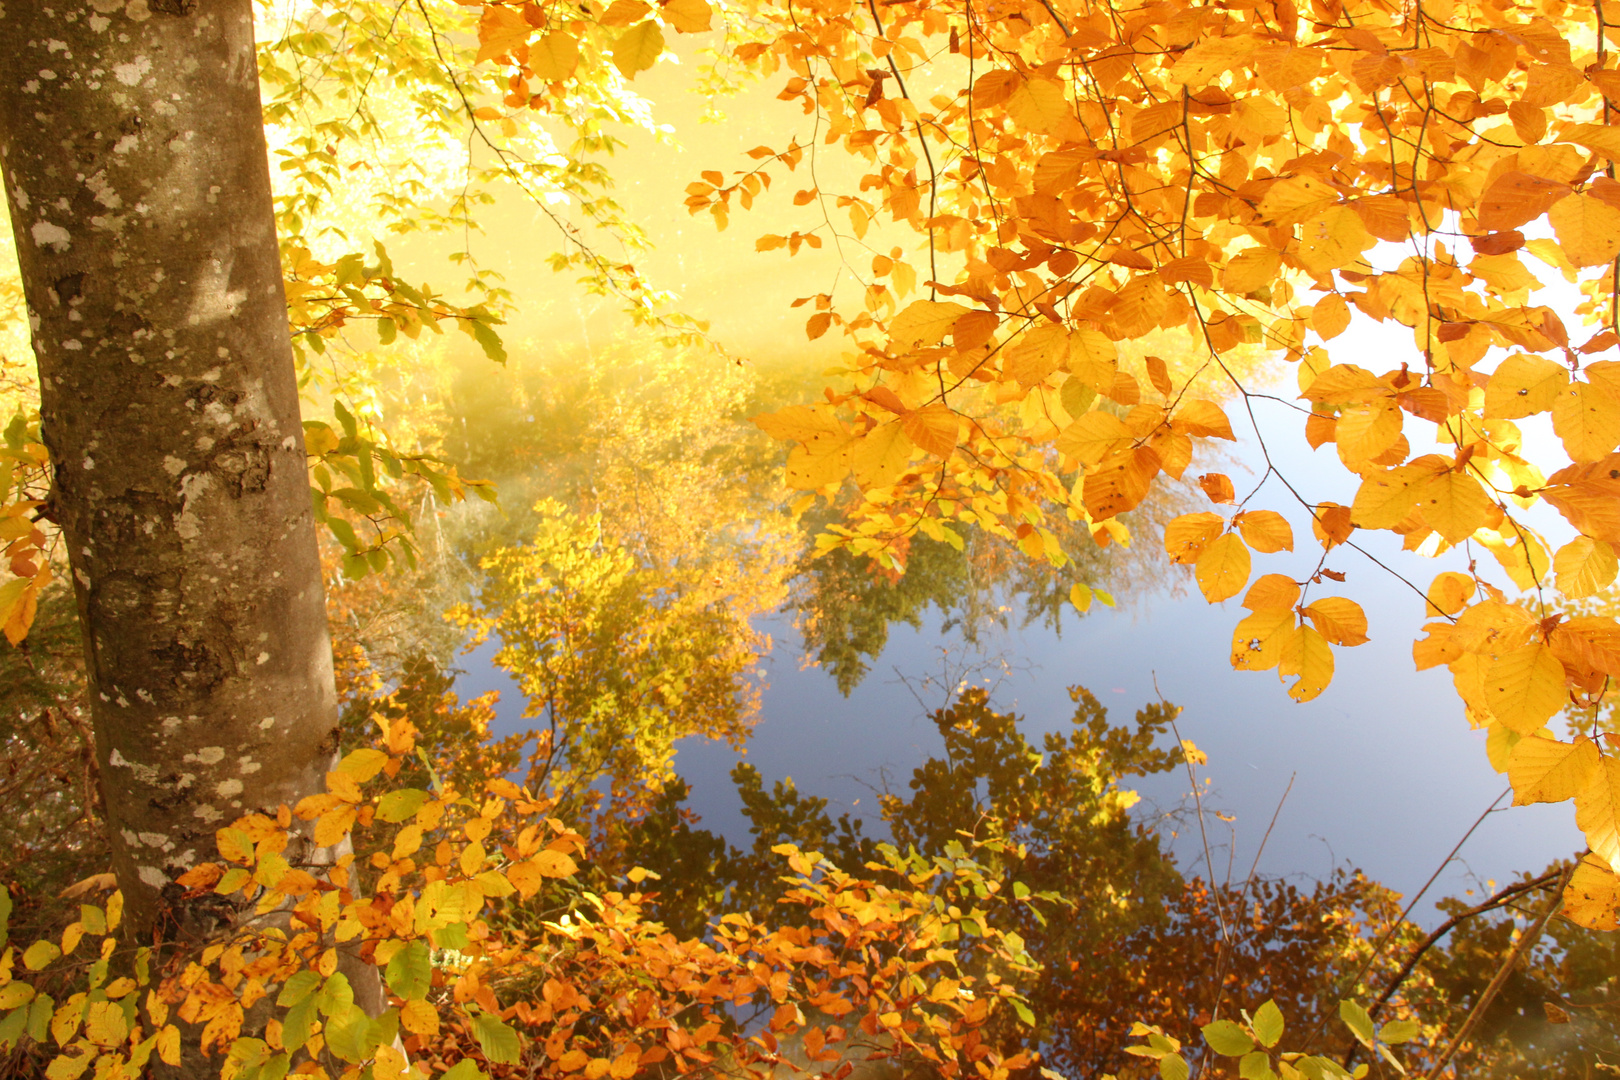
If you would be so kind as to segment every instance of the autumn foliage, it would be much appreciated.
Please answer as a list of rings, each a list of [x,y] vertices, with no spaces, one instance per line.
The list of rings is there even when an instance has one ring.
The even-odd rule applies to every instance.
[[[309,109],[292,56],[325,56],[326,74],[353,91],[378,59],[418,82],[420,115],[479,133],[504,167],[576,200],[595,229],[634,241],[594,169],[557,169],[549,145],[512,142],[558,117],[581,128],[575,160],[612,151],[594,132],[625,85],[690,34],[815,118],[817,142],[766,145],[686,186],[684,206],[723,227],[791,175],[811,219],[802,231],[757,238],[761,253],[841,245],[854,286],[803,298],[808,338],[844,335],[846,375],[819,400],[759,415],[758,427],[792,447],[784,476],[804,512],[821,496],[839,512],[820,541],[901,573],[916,536],[959,547],[973,530],[1060,565],[1075,526],[1104,548],[1130,539],[1129,516],[1166,485],[1191,480],[1210,506],[1169,521],[1161,540],[1212,604],[1235,598],[1232,666],[1278,673],[1295,699],[1315,698],[1332,682],[1335,650],[1366,642],[1372,627],[1335,563],[1380,531],[1420,557],[1467,556],[1423,587],[1430,620],[1412,653],[1419,668],[1443,666],[1519,803],[1570,801],[1590,849],[1564,879],[1562,916],[1588,929],[1620,928],[1620,744],[1600,708],[1620,668],[1620,621],[1602,602],[1620,566],[1620,359],[1620,147],[1615,27],[1590,0],[1239,0],[1219,5],[1070,0],[583,3],[464,1],[396,30],[385,4],[325,5],[361,47],[313,33],[265,54],[271,121]],[[773,1072],[785,1062],[846,1077],[857,1061],[995,1080],[1038,1063],[987,1034],[1036,1024],[1016,978],[1040,969],[1022,934],[1034,904],[991,872],[1016,842],[1001,838],[926,854],[889,848],[860,868],[780,845],[783,919],[727,914],[707,935],[679,939],[644,913],[654,886],[634,867],[604,890],[580,884],[586,842],[538,786],[441,774],[408,720],[383,712],[372,745],[343,756],[322,795],[244,815],[218,831],[218,852],[173,887],[161,941],[118,943],[121,899],[86,905],[65,931],[0,952],[0,1047],[26,1047],[51,1079],[128,1077],[201,1048],[245,1080],[288,1075],[603,1076]],[[415,558],[408,491],[430,488],[443,503],[483,489],[341,403],[367,375],[308,363],[363,324],[381,349],[456,324],[497,360],[500,289],[474,270],[471,303],[453,302],[396,274],[385,249],[316,258],[303,233],[312,197],[281,205],[288,293],[307,389],[333,416],[308,423],[313,497],[351,579]],[[19,419],[0,450],[1,627],[21,641],[51,574],[38,515],[47,456],[34,425]],[[1335,1060],[1283,1051],[1280,1009],[1205,1024],[1207,1047],[1251,1075],[1348,1076]],[[630,261],[607,260],[570,228],[559,262],[672,336],[697,341],[701,327],[666,315]],[[1355,479],[1348,506],[1314,497],[1271,452],[1264,417],[1279,408]],[[312,192],[343,180],[331,144],[382,136],[328,117],[283,156]],[[1268,466],[1252,491],[1194,462],[1251,427]],[[582,727],[592,762],[623,761],[620,792],[668,766],[668,745],[622,748]],[[1137,1027],[1137,1055],[1167,1077],[1187,1077],[1189,1050],[1163,1025]],[[1346,1004],[1342,1019],[1370,1057],[1415,1034]],[[338,965],[356,961],[382,970],[389,999],[371,1016]],[[1404,352],[1377,361],[1348,343],[1366,321],[1401,329]],[[311,866],[302,850],[349,836],[365,857]],[[1294,384],[1283,389],[1254,375],[1254,354],[1280,356]],[[855,175],[818,187],[806,165],[833,153]],[[439,63],[461,30],[466,82]],[[533,550],[494,557],[528,574]],[[652,711],[680,703],[657,687]],[[1303,570],[1280,562],[1309,548]]]

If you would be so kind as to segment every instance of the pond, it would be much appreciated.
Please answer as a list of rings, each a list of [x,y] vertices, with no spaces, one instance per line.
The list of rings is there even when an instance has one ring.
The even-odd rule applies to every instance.
[[[1348,863],[1410,898],[1441,870],[1414,917],[1435,923],[1433,900],[1493,886],[1584,848],[1567,805],[1508,808],[1505,779],[1488,766],[1481,732],[1471,732],[1444,669],[1415,672],[1410,650],[1422,622],[1422,595],[1367,557],[1340,549],[1328,565],[1348,575],[1342,592],[1357,598],[1373,619],[1368,644],[1336,651],[1339,672],[1321,698],[1298,705],[1271,674],[1235,672],[1226,658],[1232,627],[1242,615],[1235,600],[1212,608],[1190,586],[1186,571],[1139,549],[1115,609],[1095,603],[1083,618],[1070,608],[1057,626],[1023,622],[1017,599],[992,589],[980,606],[1006,605],[1003,624],[931,606],[915,614],[920,622],[876,628],[888,640],[845,696],[832,669],[810,662],[790,604],[756,616],[753,624],[775,643],[765,659],[759,718],[744,751],[700,737],[681,740],[674,766],[691,787],[688,807],[733,844],[747,845],[749,826],[728,773],[744,752],[768,785],[790,777],[803,793],[828,799],[831,811],[876,821],[878,791],[905,792],[913,770],[944,745],[926,711],[945,705],[959,683],[993,684],[993,703],[1022,715],[1030,739],[1069,726],[1069,685],[1087,686],[1120,721],[1159,696],[1183,708],[1178,731],[1210,756],[1198,773],[1206,827],[1200,833],[1185,772],[1135,779],[1142,821],[1166,814],[1179,864],[1201,874],[1207,843],[1217,879],[1243,878],[1253,863],[1262,875],[1319,878]],[[1266,425],[1271,460],[1288,462],[1288,477],[1318,496],[1350,502],[1346,476],[1326,450],[1316,456],[1289,422]],[[525,727],[523,693],[495,663],[493,641],[462,658],[457,688],[464,697],[499,689],[497,735]],[[1242,490],[1265,472],[1253,437],[1238,444],[1227,467]],[[1369,556],[1428,576],[1452,566],[1373,547]],[[1280,508],[1311,549],[1309,519],[1275,496],[1256,504]],[[1309,575],[1310,551],[1255,569]],[[856,616],[884,620],[870,609]]]

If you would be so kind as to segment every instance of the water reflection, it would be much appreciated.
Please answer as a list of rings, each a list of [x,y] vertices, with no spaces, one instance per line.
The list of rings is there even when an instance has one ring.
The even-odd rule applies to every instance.
[[[779,769],[726,760],[740,826],[716,829],[714,776],[694,793],[674,768],[679,740],[702,734],[743,750],[764,709],[760,668],[779,638],[805,641],[799,660],[824,667],[840,692],[854,691],[896,637],[956,640],[970,649],[1003,640],[1027,625],[1041,641],[1063,626],[1069,588],[1076,580],[1164,600],[1151,540],[1157,522],[1182,508],[1152,503],[1138,513],[1136,547],[1100,549],[1078,531],[1063,537],[1067,566],[1035,565],[989,536],[970,536],[962,549],[917,540],[906,576],[893,579],[839,554],[807,561],[807,538],[823,519],[795,516],[777,499],[781,453],[746,418],[803,396],[815,373],[735,367],[625,346],[605,356],[518,360],[502,381],[460,372],[445,398],[444,449],[465,472],[501,483],[503,512],[467,508],[446,516],[418,590],[368,582],[339,591],[341,634],[371,658],[384,637],[401,664],[346,681],[354,723],[379,710],[410,714],[444,772],[517,771],[563,800],[562,812],[592,827],[599,889],[633,864],[661,874],[656,912],[675,931],[700,934],[723,909],[773,919],[781,869],[771,848],[789,841],[858,867],[887,838],[947,859],[963,844],[991,845],[998,887],[1042,895],[1021,932],[1048,963],[1021,976],[1038,1027],[1032,1036],[1010,1028],[996,1037],[1031,1040],[1066,1077],[1120,1068],[1121,1016],[1175,1024],[1227,1004],[1275,996],[1298,1023],[1332,1016],[1339,993],[1373,994],[1420,934],[1408,925],[1375,957],[1369,944],[1395,917],[1395,897],[1376,881],[1341,867],[1306,883],[1222,873],[1177,849],[1175,814],[1144,814],[1125,786],[1181,791],[1164,706],[1144,708],[1133,725],[1111,725],[1096,699],[1078,692],[1067,725],[1025,722],[966,678],[948,678],[916,744],[899,760],[883,744],[910,713],[858,703],[848,739],[828,747],[832,728],[804,720],[772,728],[768,755],[811,781],[801,790]],[[445,609],[491,645],[466,665],[489,658],[511,678],[521,715],[500,723],[491,700],[460,701],[447,680]],[[1466,1000],[1501,918],[1434,962],[1449,977],[1423,983],[1426,1007],[1440,1014]],[[862,822],[853,808],[835,818],[813,756],[865,777],[892,763],[908,784],[875,781],[880,795]],[[1558,965],[1592,942],[1567,935],[1537,961],[1532,990],[1590,1002],[1608,977]],[[1562,1061],[1599,1036],[1559,1043],[1529,1021],[1498,1028]],[[1064,640],[1102,658],[1119,622],[1087,618]],[[1163,657],[1192,619],[1181,613],[1155,623],[1137,652]],[[1176,688],[1240,739],[1256,737],[1194,681]],[[1137,658],[1106,660],[1107,677],[1147,701]],[[1038,674],[1048,698],[1067,679]]]

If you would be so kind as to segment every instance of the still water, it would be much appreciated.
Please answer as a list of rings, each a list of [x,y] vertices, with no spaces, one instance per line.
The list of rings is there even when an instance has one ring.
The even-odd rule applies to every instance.
[[[1061,633],[1038,624],[989,630],[971,647],[958,631],[942,631],[937,611],[925,612],[920,629],[897,624],[868,674],[846,699],[825,667],[804,667],[802,642],[786,612],[766,620],[776,648],[767,659],[761,719],[745,752],[768,786],[783,778],[872,824],[883,786],[905,792],[912,770],[944,746],[925,709],[941,706],[959,681],[995,680],[994,704],[1020,713],[1033,744],[1043,732],[1067,729],[1072,709],[1065,687],[1086,685],[1122,720],[1159,695],[1183,707],[1179,733],[1210,755],[1200,772],[1207,836],[1216,876],[1242,878],[1255,860],[1262,875],[1323,877],[1337,864],[1351,864],[1410,898],[1494,803],[1414,913],[1421,921],[1434,922],[1430,901],[1509,879],[1516,871],[1535,871],[1584,847],[1569,805],[1508,808],[1505,779],[1488,767],[1482,732],[1470,732],[1445,670],[1414,671],[1410,649],[1423,621],[1420,595],[1362,555],[1340,549],[1328,565],[1349,575],[1339,592],[1355,597],[1369,614],[1371,642],[1336,651],[1337,674],[1324,695],[1304,705],[1291,701],[1273,673],[1235,673],[1226,659],[1232,627],[1243,614],[1235,600],[1211,608],[1177,568],[1161,567],[1157,586],[1139,590],[1114,611],[1097,605],[1084,618],[1066,618]],[[746,847],[747,823],[728,775],[739,754],[722,744],[689,738],[680,744],[676,767],[692,788],[690,803],[707,827]],[[1280,423],[1267,448],[1320,497],[1352,501],[1338,463],[1317,458]],[[497,735],[520,727],[524,701],[514,682],[491,663],[493,645],[462,658],[461,693],[502,690]],[[1292,519],[1299,552],[1259,559],[1254,571],[1307,575],[1314,557],[1308,519],[1268,491],[1256,505],[1277,507]],[[1144,816],[1191,808],[1188,777],[1181,774],[1139,780]],[[1204,841],[1190,816],[1173,826],[1179,863],[1202,874]],[[1242,494],[1264,470],[1253,441],[1239,445],[1232,473]],[[1405,557],[1420,587],[1450,563]],[[1400,566],[1400,552],[1373,547],[1370,554]]]

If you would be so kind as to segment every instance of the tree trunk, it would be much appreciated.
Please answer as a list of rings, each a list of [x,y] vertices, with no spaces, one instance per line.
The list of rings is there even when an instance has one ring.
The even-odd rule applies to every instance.
[[[115,864],[131,932],[145,939],[183,933],[194,916],[169,883],[190,865],[216,857],[214,830],[244,813],[292,802],[320,789],[336,748],[337,716],[321,579],[271,198],[249,0],[5,0],[0,7],[0,153],[40,373],[44,438],[56,470],[49,510],[64,532],[87,650],[90,697]]]

